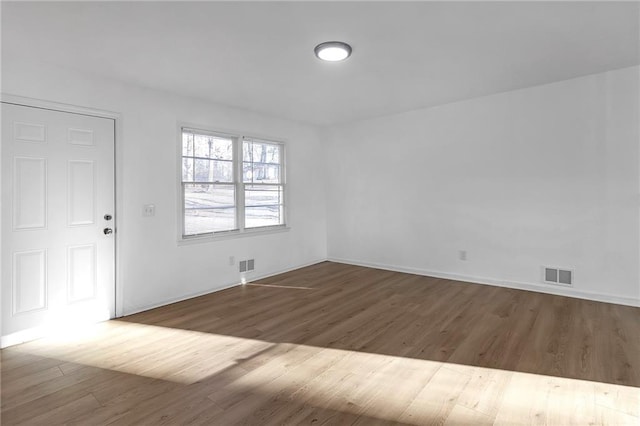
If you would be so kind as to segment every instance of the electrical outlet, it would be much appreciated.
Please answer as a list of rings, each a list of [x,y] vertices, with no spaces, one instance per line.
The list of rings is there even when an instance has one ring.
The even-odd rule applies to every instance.
[[[467,259],[467,251],[465,250],[460,250],[459,253],[459,260],[464,261],[468,260]]]
[[[235,265],[235,256],[229,256],[229,265],[231,266]]]

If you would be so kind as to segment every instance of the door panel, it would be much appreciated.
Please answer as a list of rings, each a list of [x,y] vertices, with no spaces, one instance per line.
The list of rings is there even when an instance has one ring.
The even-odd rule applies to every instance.
[[[114,200],[114,121],[110,119],[2,103],[2,250],[1,255],[2,337],[33,330],[65,327],[115,317],[115,234],[104,234],[105,227],[115,229]],[[108,214],[114,218],[108,221],[104,217]]]
[[[13,172],[13,220],[14,230],[41,229],[46,228],[46,175],[46,159],[42,158],[24,157],[14,157]]]

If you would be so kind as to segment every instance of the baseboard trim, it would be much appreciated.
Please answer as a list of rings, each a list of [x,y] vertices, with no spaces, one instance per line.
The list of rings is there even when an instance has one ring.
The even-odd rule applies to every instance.
[[[189,293],[185,295],[173,298],[165,299],[150,304],[124,309],[123,315],[117,318],[121,318],[157,308],[175,303],[221,291],[241,285],[241,283],[234,283],[199,292],[193,293]]]
[[[47,327],[35,327],[13,333],[0,337],[0,348],[4,349],[5,348],[41,338],[46,336],[51,332]]]
[[[622,296],[604,294],[600,293],[578,290],[574,288],[557,288],[553,286],[544,284],[507,281],[493,278],[481,277],[451,273],[408,267],[356,260],[352,259],[329,257],[328,261],[372,268],[432,277],[472,283],[476,284],[487,285],[530,291],[602,302],[636,307],[640,307],[640,299]]]
[[[147,305],[126,309],[123,316],[127,316],[164,306],[175,303],[217,292],[243,285],[239,282],[237,283],[230,283],[222,286],[196,293],[192,293],[174,298],[167,299]],[[313,265],[326,261],[326,258],[320,259],[294,266],[270,272],[256,276],[247,277],[247,283],[259,280]]]

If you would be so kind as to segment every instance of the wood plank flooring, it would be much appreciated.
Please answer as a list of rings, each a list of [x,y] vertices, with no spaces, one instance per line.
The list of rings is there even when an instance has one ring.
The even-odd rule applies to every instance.
[[[369,425],[387,424],[524,425],[640,424],[640,309],[326,262],[299,270],[91,327],[78,335],[56,336],[1,350],[1,425],[132,425],[151,424],[266,425],[328,424]]]

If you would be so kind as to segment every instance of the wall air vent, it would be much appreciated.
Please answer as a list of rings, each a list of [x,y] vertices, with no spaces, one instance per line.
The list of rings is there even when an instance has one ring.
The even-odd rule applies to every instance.
[[[253,271],[255,267],[255,259],[250,259],[246,260],[241,260],[239,263],[239,272],[244,272]]]
[[[561,285],[572,286],[573,282],[573,271],[568,269],[564,269],[547,267],[543,267],[543,280],[545,283]]]

